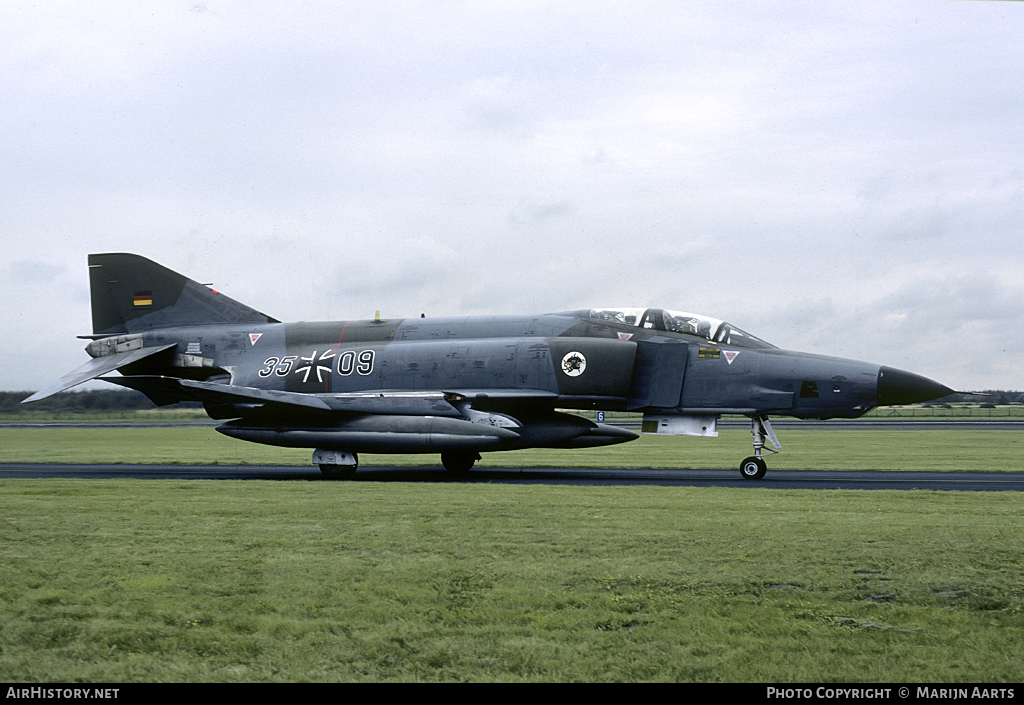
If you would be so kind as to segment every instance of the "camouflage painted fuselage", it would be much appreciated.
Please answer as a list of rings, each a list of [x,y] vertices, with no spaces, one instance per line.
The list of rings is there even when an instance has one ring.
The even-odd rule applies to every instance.
[[[633,411],[644,414],[643,432],[714,436],[721,414],[743,414],[753,419],[755,447],[759,454],[769,414],[808,418],[856,417],[879,405],[909,403],[943,396],[951,390],[920,376],[877,365],[780,349],[715,318],[660,309],[594,309],[537,315],[339,321],[320,323],[282,323],[144,258],[126,254],[90,255],[93,325],[90,362],[25,401],[33,401],[97,377],[142,391],[159,405],[189,400],[202,402],[211,417],[227,421],[218,430],[237,438],[276,445],[317,448],[322,467],[356,452],[444,452],[471,465],[476,452],[534,447],[584,448],[636,439],[636,433],[570,413],[565,410]],[[100,377],[117,369],[122,377]]]

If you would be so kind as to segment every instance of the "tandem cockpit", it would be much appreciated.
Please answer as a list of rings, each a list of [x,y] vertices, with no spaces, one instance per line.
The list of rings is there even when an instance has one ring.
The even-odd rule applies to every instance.
[[[775,346],[732,325],[725,321],[698,314],[655,308],[603,308],[577,311],[571,312],[581,317],[589,318],[641,328],[695,335],[716,343],[752,348],[775,348]]]

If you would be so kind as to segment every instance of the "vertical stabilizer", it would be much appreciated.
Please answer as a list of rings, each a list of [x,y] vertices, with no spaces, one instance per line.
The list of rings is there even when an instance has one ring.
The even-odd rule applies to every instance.
[[[92,254],[88,257],[90,278],[93,334],[103,336],[142,332],[155,329],[189,325],[247,323],[258,324],[279,322],[270,317],[150,260],[134,254]]]

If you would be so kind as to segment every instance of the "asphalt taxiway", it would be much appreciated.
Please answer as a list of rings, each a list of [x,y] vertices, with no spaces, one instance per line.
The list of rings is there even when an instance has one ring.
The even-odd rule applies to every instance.
[[[78,464],[10,464],[0,464],[0,478],[152,479],[207,480],[259,480],[337,482],[446,482],[514,484],[588,485],[593,486],[636,485],[711,487],[733,487],[747,489],[820,489],[975,491],[1024,491],[1024,473],[859,471],[796,471],[772,470],[760,481],[743,480],[736,469],[626,469],[604,468],[579,469],[549,468],[510,468],[479,466],[464,477],[456,478],[440,467],[364,466],[349,480],[326,480],[314,466],[196,465]]]

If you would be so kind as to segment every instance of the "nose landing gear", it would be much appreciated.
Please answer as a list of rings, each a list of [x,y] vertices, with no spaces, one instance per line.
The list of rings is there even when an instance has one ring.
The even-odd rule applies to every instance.
[[[761,457],[764,451],[774,454],[781,450],[781,444],[774,432],[767,417],[753,416],[751,430],[754,455],[743,460],[740,466],[740,473],[743,478],[749,480],[758,480],[763,478],[767,470],[766,461]],[[771,442],[774,449],[765,449],[766,439]]]

